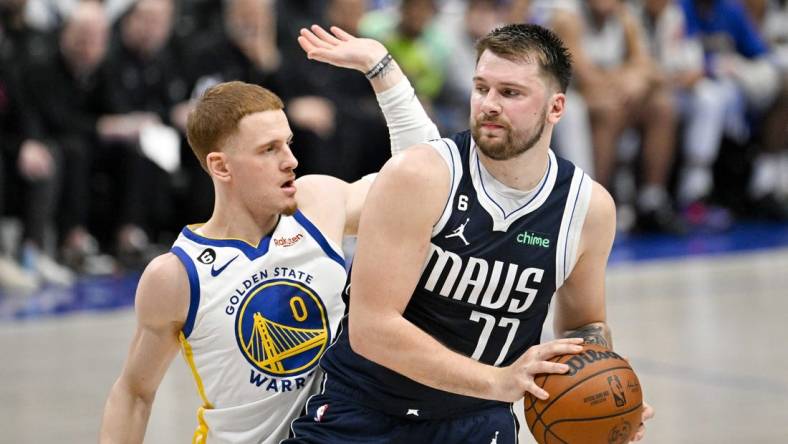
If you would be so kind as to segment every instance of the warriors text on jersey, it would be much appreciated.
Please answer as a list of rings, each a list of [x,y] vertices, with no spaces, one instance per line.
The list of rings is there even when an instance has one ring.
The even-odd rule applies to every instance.
[[[181,336],[182,351],[192,371],[203,405],[198,412],[199,427],[195,433],[195,442],[220,443],[277,443],[288,435],[290,421],[299,414],[307,398],[315,391],[319,359],[333,339],[344,308],[340,298],[346,275],[341,250],[323,236],[300,211],[292,216],[281,216],[275,230],[254,246],[239,240],[219,240],[202,237],[189,227],[184,228],[171,250],[181,261],[188,273],[191,295],[190,309]]]
[[[446,161],[452,177],[451,192],[443,214],[434,228],[430,249],[419,282],[402,316],[452,350],[487,364],[501,366],[510,364],[531,346],[538,343],[551,298],[571,272],[575,262],[580,233],[590,200],[592,180],[577,167],[549,152],[547,170],[536,189],[528,193],[508,189],[493,178],[480,162],[470,133],[466,131],[453,137],[429,142]],[[420,418],[439,418],[486,407],[494,402],[445,392],[427,387],[355,354],[349,346],[347,321],[344,317],[337,342],[328,351],[321,362],[326,371],[326,391],[348,395],[348,400],[403,417],[416,412]]]

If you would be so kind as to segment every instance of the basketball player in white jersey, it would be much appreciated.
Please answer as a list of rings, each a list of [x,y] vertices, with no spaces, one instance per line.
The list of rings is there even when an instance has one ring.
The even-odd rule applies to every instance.
[[[298,163],[290,149],[292,134],[279,97],[260,86],[231,81],[211,88],[198,102],[188,121],[188,141],[215,186],[215,206],[211,218],[204,224],[185,227],[169,252],[150,262],[140,279],[135,302],[138,326],[124,367],[107,400],[101,431],[101,443],[142,442],[155,393],[173,357],[180,349],[193,373],[202,403],[197,415],[199,423],[192,442],[201,443],[277,443],[288,435],[290,421],[301,411],[307,397],[316,392],[318,361],[337,333],[337,326],[345,308],[340,297],[347,274],[340,245],[344,235],[355,233],[361,208],[371,181],[366,179],[350,184],[328,176],[306,176],[297,180],[294,171]],[[303,30],[299,41],[310,57],[367,73],[390,127],[393,143],[405,146],[438,135],[401,71],[382,45],[372,40],[355,38],[335,27],[331,34],[316,26],[311,31]]]

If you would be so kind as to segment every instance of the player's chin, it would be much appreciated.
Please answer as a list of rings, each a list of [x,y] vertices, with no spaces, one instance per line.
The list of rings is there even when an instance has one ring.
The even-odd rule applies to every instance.
[[[291,216],[295,214],[297,212],[298,208],[297,201],[294,199],[289,199],[289,201],[284,207],[281,213],[287,216]]]

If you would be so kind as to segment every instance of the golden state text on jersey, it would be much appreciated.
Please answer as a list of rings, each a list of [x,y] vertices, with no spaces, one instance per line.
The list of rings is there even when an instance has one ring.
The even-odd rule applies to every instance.
[[[277,443],[287,436],[290,421],[298,415],[308,397],[315,393],[321,380],[318,362],[335,336],[344,307],[341,297],[347,274],[341,248],[330,241],[298,210],[293,216],[282,216],[273,232],[265,236],[255,245],[236,239],[214,239],[203,236],[197,227],[185,227],[170,251],[179,258],[187,272],[191,292],[189,310],[180,336],[183,354],[194,378],[202,403],[198,413],[199,428],[195,434],[195,442],[224,443]]]

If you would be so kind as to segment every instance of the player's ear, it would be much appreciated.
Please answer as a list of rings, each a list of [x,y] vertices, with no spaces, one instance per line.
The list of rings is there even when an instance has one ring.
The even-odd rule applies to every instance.
[[[549,100],[548,110],[547,117],[548,122],[554,125],[558,123],[563,114],[565,110],[566,100],[566,95],[561,92],[555,92]]]
[[[211,176],[221,181],[229,181],[231,176],[229,165],[227,163],[227,157],[225,153],[221,152],[211,152],[206,157],[206,167]]]

